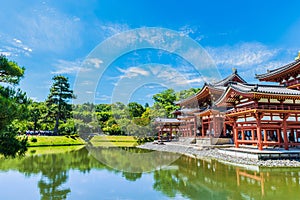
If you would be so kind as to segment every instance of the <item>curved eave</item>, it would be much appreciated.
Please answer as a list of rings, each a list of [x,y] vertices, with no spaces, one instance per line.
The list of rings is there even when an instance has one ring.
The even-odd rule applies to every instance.
[[[282,67],[276,68],[278,69],[271,70],[264,74],[256,75],[255,78],[261,81],[279,82],[281,78],[287,75],[292,74],[293,74],[300,71],[300,59],[297,60]]]
[[[215,95],[221,95],[224,91],[223,89],[217,88],[214,87],[209,85],[205,85],[200,91],[193,96],[189,98],[184,100],[179,103],[181,106],[190,104],[194,102],[198,102],[199,100],[204,99],[210,98],[212,94]]]
[[[247,83],[242,77],[237,74],[237,72],[234,72],[234,73],[222,80],[211,85],[216,86],[227,86],[230,82],[234,82]]]
[[[275,99],[282,100],[287,99],[291,99],[300,100],[300,95],[296,94],[273,93],[254,91],[245,91],[237,90],[237,89],[230,86],[219,99],[219,100],[215,102],[215,105],[219,107],[222,106],[232,106],[238,100],[240,100],[244,98],[249,98],[258,99],[262,98]]]
[[[197,113],[197,116],[203,117],[204,116],[209,116],[213,114],[220,114],[220,111],[212,109],[209,109],[205,110],[199,113]]]
[[[236,98],[235,92],[238,92],[235,89],[229,86],[226,90],[222,95],[215,103],[216,106],[219,107],[231,105],[233,104],[231,103],[235,101],[235,96]]]
[[[194,95],[188,98],[183,100],[180,102],[179,103],[180,106],[187,105],[193,102],[199,101],[198,100],[200,97],[209,95],[208,88],[206,84],[201,90]]]
[[[252,92],[252,96],[255,98],[261,98],[278,99],[278,100],[291,99],[300,100],[300,96],[295,94],[287,94],[271,93],[256,92]]]

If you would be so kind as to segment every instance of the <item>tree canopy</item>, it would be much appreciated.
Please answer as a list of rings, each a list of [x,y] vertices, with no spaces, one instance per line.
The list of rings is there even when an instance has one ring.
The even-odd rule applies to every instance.
[[[176,98],[176,94],[174,90],[172,89],[168,89],[163,91],[160,93],[156,94],[153,96],[154,104],[154,110],[155,108],[158,112],[159,117],[172,117],[172,111],[176,110],[178,108],[175,104]]]
[[[24,67],[20,67],[16,62],[8,60],[4,55],[0,55],[0,82],[3,82],[11,84],[18,84],[21,78],[23,77],[25,69]]]
[[[0,55],[0,82],[7,83],[7,86],[0,86],[0,153],[6,156],[14,156],[17,154],[23,154],[26,150],[26,139],[18,140],[15,136],[17,135],[17,131],[11,126],[13,121],[17,119],[24,119],[27,112],[27,106],[29,102],[25,94],[19,89],[14,89],[9,85],[14,85],[18,84],[21,78],[24,74],[24,67],[19,67],[17,63],[8,60],[4,55]]]
[[[68,81],[68,78],[60,75],[53,77],[54,82],[50,89],[50,93],[47,99],[46,103],[49,109],[49,115],[54,116],[55,119],[54,134],[58,134],[59,130],[59,121],[62,120],[66,121],[67,119],[71,117],[71,113],[72,107],[68,102],[69,99],[75,98],[75,97],[72,90],[70,89],[70,85]]]

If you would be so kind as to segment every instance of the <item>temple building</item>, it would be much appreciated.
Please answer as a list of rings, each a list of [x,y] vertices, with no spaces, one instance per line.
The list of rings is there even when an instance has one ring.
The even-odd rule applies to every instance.
[[[239,76],[235,68],[232,74],[219,82],[211,84],[205,83],[201,90],[193,96],[178,102],[180,109],[175,111],[176,119],[168,119],[168,124],[164,126],[164,119],[160,119],[159,128],[159,135],[163,134],[163,130],[167,131],[170,135],[174,134],[174,131],[183,137],[204,138],[232,138],[236,148],[242,145],[249,145],[256,146],[260,151],[265,147],[283,147],[287,150],[293,146],[300,146],[300,53],[295,61],[286,65],[273,70],[268,70],[265,74],[255,75],[258,80],[278,83],[278,85],[262,84],[249,84],[243,78]]]

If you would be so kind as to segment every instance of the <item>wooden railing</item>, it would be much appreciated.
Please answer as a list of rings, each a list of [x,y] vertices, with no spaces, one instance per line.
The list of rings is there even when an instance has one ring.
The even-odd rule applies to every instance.
[[[235,112],[239,112],[253,109],[257,109],[274,110],[288,110],[292,111],[299,110],[300,112],[300,106],[290,105],[257,105],[257,106],[252,104],[251,105],[247,105],[239,108],[233,109],[230,111],[228,112],[230,113]]]

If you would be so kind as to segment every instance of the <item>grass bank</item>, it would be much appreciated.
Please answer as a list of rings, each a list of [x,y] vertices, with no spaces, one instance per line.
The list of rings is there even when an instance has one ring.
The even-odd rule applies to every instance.
[[[86,144],[84,140],[79,137],[63,136],[28,136],[28,147],[34,147],[55,146],[63,146],[80,145],[84,145]],[[89,142],[94,146],[103,146],[107,147],[107,146],[128,147],[133,147],[138,145],[144,142],[148,142],[152,140],[146,140],[149,138],[143,139],[139,139],[133,136],[94,136]]]
[[[138,145],[138,139],[132,136],[94,136],[90,141],[90,143],[94,146],[109,146],[126,147],[133,147]]]
[[[24,154],[27,156],[36,155],[53,154],[61,153],[65,153],[73,151],[76,151],[85,147],[82,145],[74,145],[72,146],[47,146],[33,147],[29,147],[26,153]]]
[[[80,145],[84,145],[85,143],[80,137],[62,136],[29,136],[28,139],[28,146],[31,147],[51,146],[63,146]]]

